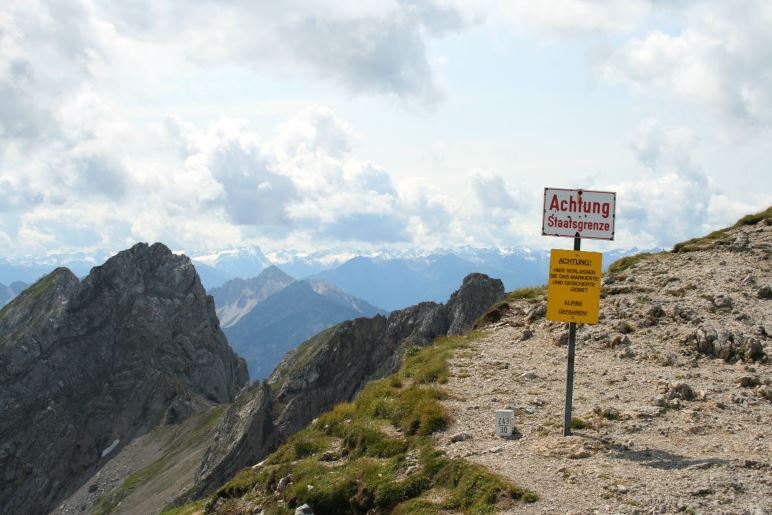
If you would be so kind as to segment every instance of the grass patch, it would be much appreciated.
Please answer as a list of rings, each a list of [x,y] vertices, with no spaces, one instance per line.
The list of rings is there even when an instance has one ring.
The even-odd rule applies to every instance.
[[[475,322],[474,326],[475,330],[497,322],[503,318],[505,314],[509,312],[511,307],[508,301],[501,301],[493,306]]]
[[[459,458],[451,459],[433,448],[431,435],[447,427],[448,415],[441,401],[448,396],[441,386],[448,378],[448,361],[455,350],[468,347],[468,340],[480,336],[474,333],[466,337],[438,338],[432,346],[424,348],[407,347],[404,362],[399,372],[386,378],[368,383],[353,402],[339,404],[319,417],[305,429],[297,433],[269,457],[261,467],[244,469],[208,499],[224,498],[226,504],[237,499],[271,513],[294,513],[290,509],[305,503],[311,505],[316,513],[395,513],[426,514],[449,510],[478,513],[494,513],[515,503],[536,501],[536,495],[519,487],[483,468]],[[339,458],[333,461],[322,459],[331,452]]]
[[[635,255],[623,257],[613,262],[607,269],[607,273],[613,274],[617,274],[626,270],[638,264],[642,261],[653,258],[654,254],[650,253],[641,253]]]
[[[194,515],[198,513],[202,513],[205,507],[206,500],[199,500],[199,501],[185,505],[185,506],[174,508],[161,512],[165,515]]]
[[[540,286],[538,287],[530,287],[518,289],[511,292],[507,295],[507,300],[511,301],[522,300],[520,299],[534,300],[545,295],[546,295],[546,286]]]
[[[673,252],[678,253],[705,250],[711,249],[716,241],[726,238],[731,230],[739,228],[743,226],[754,225],[766,219],[772,219],[772,206],[763,211],[745,216],[740,219],[732,226],[714,231],[704,237],[694,238],[674,245]]]
[[[691,252],[711,249],[715,241],[726,237],[730,228],[726,228],[720,230],[714,231],[703,237],[693,238],[689,240],[675,244],[672,250],[675,253]]]
[[[582,419],[578,417],[572,417],[571,422],[571,429],[592,429],[593,427],[591,423]]]
[[[735,227],[746,225],[754,225],[763,220],[772,218],[772,205],[763,211],[754,214],[746,215],[736,222]]]

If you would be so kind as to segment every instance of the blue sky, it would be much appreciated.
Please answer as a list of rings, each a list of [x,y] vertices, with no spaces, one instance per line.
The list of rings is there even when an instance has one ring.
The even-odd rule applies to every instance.
[[[0,7],[0,247],[6,256],[125,248],[137,241],[158,241],[191,253],[255,244],[267,249],[447,248],[461,245],[559,247],[566,242],[540,236],[540,208],[544,186],[617,190],[617,241],[588,243],[592,249],[663,246],[715,229],[772,203],[772,4],[766,2],[632,0],[628,2],[557,0],[553,2],[422,0],[240,2],[197,1],[133,2],[73,0],[68,2],[10,1]]]

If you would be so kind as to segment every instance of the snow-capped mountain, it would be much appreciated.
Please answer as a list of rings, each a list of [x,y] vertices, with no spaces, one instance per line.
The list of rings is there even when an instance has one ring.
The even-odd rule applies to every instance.
[[[255,277],[272,265],[278,266],[282,271],[294,277],[324,280],[349,293],[383,309],[394,310],[424,300],[444,301],[468,272],[480,272],[502,279],[507,290],[542,284],[546,281],[550,251],[524,248],[479,248],[467,246],[449,249],[367,249],[333,248],[309,253],[288,249],[263,252],[257,245],[212,252],[188,252],[207,290],[221,286],[231,279]],[[15,281],[31,283],[58,266],[66,266],[79,276],[85,276],[93,266],[100,264],[110,255],[109,251],[19,258],[0,258],[0,283],[9,284]],[[638,248],[614,250],[604,253],[604,266],[625,255],[638,252]]]

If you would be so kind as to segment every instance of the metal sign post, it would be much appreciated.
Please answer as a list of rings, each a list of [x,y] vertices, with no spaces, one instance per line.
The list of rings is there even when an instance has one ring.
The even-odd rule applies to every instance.
[[[571,436],[572,404],[575,357],[576,322],[569,322],[568,353],[566,383],[566,394],[564,420],[563,436]],[[581,251],[581,237],[574,237],[574,251]]]
[[[577,322],[597,324],[599,316],[600,282],[602,270],[602,253],[581,252],[581,238],[614,240],[616,194],[612,192],[545,188],[542,227],[542,235],[570,237],[575,238],[573,251],[553,249],[551,253],[546,319],[556,321],[569,322],[568,355],[566,377],[566,391],[563,436],[572,435],[571,429]]]

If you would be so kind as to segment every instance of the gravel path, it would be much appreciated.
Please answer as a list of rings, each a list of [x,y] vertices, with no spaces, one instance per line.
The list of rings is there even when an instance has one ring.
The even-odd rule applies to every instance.
[[[516,513],[772,513],[772,399],[769,382],[772,377],[772,302],[762,289],[771,284],[772,227],[763,225],[738,230],[713,250],[678,254],[660,254],[606,280],[606,297],[601,300],[601,324],[579,327],[574,390],[574,415],[589,426],[562,437],[566,366],[565,325],[543,319],[543,300],[511,302],[511,310],[468,349],[459,350],[452,362],[448,406],[453,424],[437,438],[437,445],[451,456],[462,456],[486,466],[540,495],[538,503],[518,508]],[[514,407],[516,434],[510,439],[495,437],[494,410]],[[759,348],[767,355],[759,361]]]

